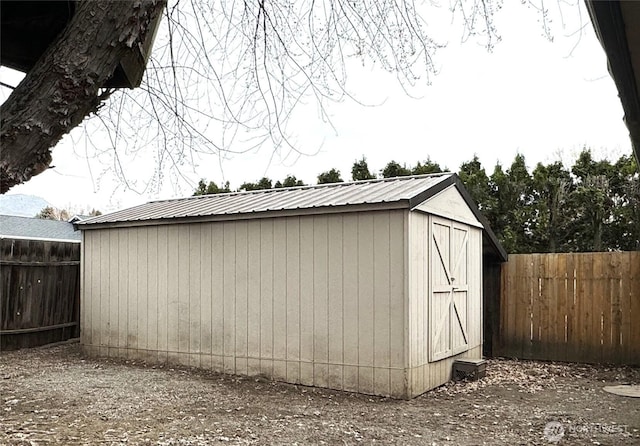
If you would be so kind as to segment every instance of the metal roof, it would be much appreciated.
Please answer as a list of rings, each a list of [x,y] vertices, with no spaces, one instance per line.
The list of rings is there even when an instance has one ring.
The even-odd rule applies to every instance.
[[[73,226],[70,222],[5,215],[0,215],[0,237],[7,238],[15,237],[20,238],[40,240],[81,241],[81,235],[80,231],[75,231]]]
[[[411,200],[452,178],[454,174],[446,173],[442,174],[403,177],[388,179],[360,181],[348,183],[335,183],[319,185],[206,195],[184,198],[156,201],[92,218],[76,223],[81,229],[89,229],[92,225],[127,222],[140,222],[212,216],[254,215],[259,213],[285,211],[300,211],[312,209],[343,208],[356,205],[374,205],[386,203],[398,203],[400,207],[412,207]]]
[[[507,255],[491,228],[456,174],[442,173],[436,174],[319,185],[206,195],[175,199],[154,201],[130,208],[76,222],[76,226],[84,230],[109,227],[136,226],[169,223],[224,220],[284,215],[295,215],[389,208],[402,209],[412,209],[448,187],[454,184],[469,207],[484,227],[484,239],[485,253],[491,253],[499,261],[507,261]]]

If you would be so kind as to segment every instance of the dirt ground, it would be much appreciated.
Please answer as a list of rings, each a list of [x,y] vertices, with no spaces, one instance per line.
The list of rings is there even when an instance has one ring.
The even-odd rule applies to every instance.
[[[0,444],[15,445],[86,444],[129,445],[288,444],[327,444],[479,445],[558,444],[630,445],[640,443],[640,398],[617,397],[602,390],[605,385],[640,382],[640,369],[506,360],[489,361],[487,377],[479,381],[451,383],[408,402],[285,384],[251,378],[242,378],[177,367],[159,367],[128,361],[83,358],[78,343],[0,353]]]

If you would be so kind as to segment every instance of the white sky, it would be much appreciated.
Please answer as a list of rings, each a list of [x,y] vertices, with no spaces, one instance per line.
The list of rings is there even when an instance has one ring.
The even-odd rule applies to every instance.
[[[371,171],[380,171],[389,160],[412,165],[428,157],[453,171],[477,154],[489,174],[497,161],[508,167],[517,152],[524,154],[530,169],[538,162],[551,162],[559,158],[570,164],[583,146],[591,147],[598,158],[617,159],[621,154],[631,154],[631,147],[615,85],[608,74],[604,53],[595,36],[583,4],[566,10],[567,29],[563,29],[559,16],[555,18],[552,43],[543,37],[538,15],[514,0],[507,0],[495,21],[502,40],[491,54],[476,43],[459,44],[460,28],[455,26],[448,47],[437,54],[439,74],[431,78],[432,84],[411,92],[418,100],[407,96],[393,76],[370,67],[354,66],[349,73],[350,83],[346,86],[362,102],[382,105],[365,107],[349,101],[329,106],[333,128],[322,121],[314,103],[298,110],[289,127],[296,130],[292,137],[305,155],[297,157],[276,155],[266,144],[257,152],[243,154],[222,162],[214,155],[199,160],[197,166],[185,166],[181,173],[192,182],[182,180],[178,187],[165,187],[159,195],[141,195],[123,188],[112,173],[101,173],[103,167],[76,154],[70,137],[66,137],[53,151],[53,168],[8,192],[39,195],[57,207],[97,208],[105,212],[155,199],[190,195],[199,178],[221,182],[228,179],[234,189],[245,181],[255,181],[265,175],[276,181],[291,173],[308,183],[314,183],[319,173],[334,167],[340,169],[345,180],[349,180],[351,164],[366,155]],[[579,28],[579,7],[585,28],[578,44],[577,36],[567,37]]]

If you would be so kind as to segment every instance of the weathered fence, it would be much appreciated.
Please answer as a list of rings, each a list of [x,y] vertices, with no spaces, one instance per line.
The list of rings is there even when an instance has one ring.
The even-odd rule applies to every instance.
[[[0,274],[1,282],[0,311],[0,350],[13,349],[38,345],[65,340],[79,336],[79,276],[80,244],[71,242],[11,239],[3,238],[0,242]]]
[[[606,253],[510,255],[508,263],[503,264],[499,338],[493,355],[510,357],[577,362],[628,364],[640,364],[640,252],[614,252]]]

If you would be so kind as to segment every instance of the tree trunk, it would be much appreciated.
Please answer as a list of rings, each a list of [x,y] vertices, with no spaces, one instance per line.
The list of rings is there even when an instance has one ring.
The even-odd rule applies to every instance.
[[[107,95],[100,95],[100,89],[111,76],[124,56],[144,40],[153,19],[161,13],[167,0],[107,1],[84,0],[79,2],[75,14],[68,25],[42,56],[36,65],[25,77],[0,108],[0,193],[4,193],[14,186],[24,182],[48,168],[51,161],[51,150],[65,134],[81,123],[84,118],[96,110]]]

